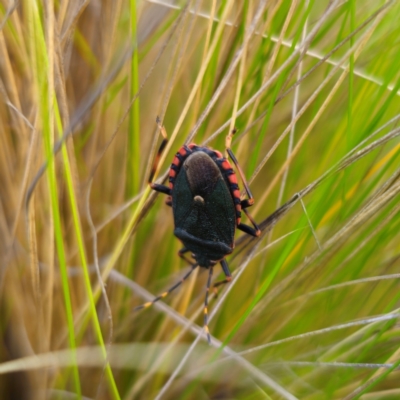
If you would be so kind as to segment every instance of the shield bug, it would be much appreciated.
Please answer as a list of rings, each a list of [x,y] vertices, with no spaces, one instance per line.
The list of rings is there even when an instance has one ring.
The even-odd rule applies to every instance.
[[[190,252],[195,261],[190,271],[176,284],[153,300],[135,308],[137,310],[148,307],[165,297],[184,282],[197,266],[209,269],[209,274],[205,298],[204,311],[204,326],[209,344],[211,340],[208,327],[208,297],[211,281],[214,266],[219,262],[225,275],[225,279],[214,284],[215,287],[230,281],[232,277],[225,257],[233,251],[235,228],[258,238],[261,231],[246,209],[254,204],[254,200],[243,173],[230,147],[231,138],[234,132],[229,133],[226,142],[226,151],[233,162],[242,180],[248,199],[241,200],[237,177],[229,161],[218,151],[207,147],[199,146],[194,143],[182,146],[176,154],[169,170],[169,187],[152,182],[158,166],[160,157],[168,141],[168,135],[157,117],[157,123],[160,129],[163,139],[155,159],[149,178],[150,187],[154,190],[169,195],[165,203],[172,207],[175,227],[174,234],[180,239],[184,247],[178,252],[179,256],[185,258],[184,253]],[[253,227],[241,223],[241,213],[242,209],[252,223]]]

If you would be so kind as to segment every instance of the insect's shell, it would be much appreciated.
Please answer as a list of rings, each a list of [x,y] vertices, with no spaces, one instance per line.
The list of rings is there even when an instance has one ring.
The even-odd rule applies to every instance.
[[[171,166],[169,177],[175,226],[174,234],[182,241],[185,247],[193,253],[200,266],[207,267],[220,260],[232,252],[234,245],[234,236],[236,225],[240,223],[241,212],[240,193],[236,175],[227,159],[219,152],[208,148],[191,144],[181,148],[176,155]]]

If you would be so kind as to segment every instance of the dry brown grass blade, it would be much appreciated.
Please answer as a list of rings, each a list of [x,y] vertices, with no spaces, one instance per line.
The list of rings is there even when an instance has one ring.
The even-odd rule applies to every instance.
[[[70,120],[70,125],[65,128],[62,137],[54,144],[53,155],[57,154],[61,147],[70,135],[73,135],[79,125],[94,106],[125,64],[131,57],[132,53],[134,50],[129,42],[125,44],[125,45],[121,55],[111,68],[109,72],[104,71],[95,87],[87,95],[77,107]],[[26,198],[26,204],[28,204],[31,196],[39,180],[47,168],[47,163],[44,163],[32,179],[27,191]],[[147,38],[144,34],[140,39],[143,41]],[[131,101],[132,105],[136,98],[136,97]]]
[[[154,71],[155,68],[158,64],[167,47],[170,43],[173,37],[176,33],[178,29],[181,25],[186,14],[186,8],[184,8],[173,25],[166,39],[162,45],[146,75],[140,85],[138,92],[134,95],[125,111],[123,115],[118,122],[113,133],[112,134],[106,144],[103,148],[101,153],[98,157],[90,174],[90,178],[93,178],[104,156],[112,143],[113,142],[123,123],[126,119],[134,103],[139,96],[142,90]],[[152,147],[151,153],[153,153],[156,146],[157,138],[155,136]]]

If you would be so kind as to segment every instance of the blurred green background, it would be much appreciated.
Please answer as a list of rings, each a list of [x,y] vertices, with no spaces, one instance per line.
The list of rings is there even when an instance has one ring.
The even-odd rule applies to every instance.
[[[0,340],[0,391],[2,399],[161,399],[400,399],[399,303],[400,253],[399,238],[400,2],[347,0],[161,1],[109,0],[77,1],[0,0]],[[249,210],[264,232],[256,241],[238,231],[236,249],[227,259],[235,279],[210,300],[211,347],[201,329],[207,270],[196,271],[181,288],[151,308],[135,313],[133,308],[169,288],[190,269],[176,253],[183,245],[173,235],[173,216],[163,197],[151,191],[146,183],[161,139],[155,120],[160,115],[170,139],[155,178],[164,180],[174,154],[184,143],[193,142],[224,151],[226,134],[235,126],[238,131],[231,146],[250,184],[256,204]],[[224,277],[219,265],[214,272],[215,281]]]

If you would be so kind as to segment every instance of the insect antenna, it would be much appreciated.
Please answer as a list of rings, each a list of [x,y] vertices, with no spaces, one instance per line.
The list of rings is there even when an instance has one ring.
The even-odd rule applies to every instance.
[[[164,126],[161,123],[161,119],[157,116],[156,122],[160,130],[163,139],[160,146],[155,158],[150,174],[148,181],[151,185],[153,180],[153,179],[158,167],[161,155],[163,152],[168,142],[168,136]]]
[[[207,285],[205,298],[204,309],[204,329],[206,333],[207,337],[208,343],[211,344],[211,337],[209,332],[208,323],[208,299],[211,283],[213,271],[213,266],[208,267],[210,270]]]
[[[156,302],[164,298],[173,291],[177,288],[188,278],[198,265],[197,263],[192,265],[190,270],[181,278],[181,280],[176,283],[170,288],[169,289],[153,299],[154,300],[145,303],[134,308],[133,311],[137,311],[151,306]]]

